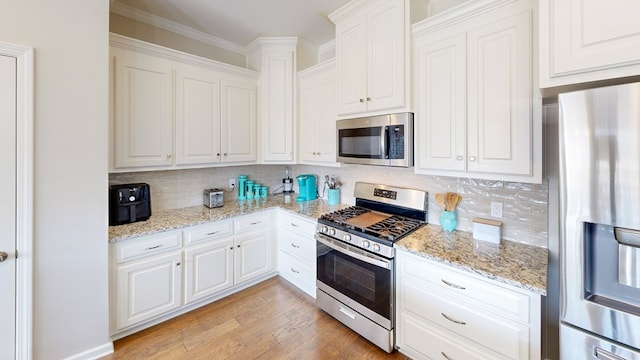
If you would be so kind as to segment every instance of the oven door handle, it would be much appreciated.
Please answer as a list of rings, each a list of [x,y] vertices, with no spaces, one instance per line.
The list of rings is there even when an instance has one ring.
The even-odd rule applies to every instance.
[[[337,251],[372,265],[391,270],[392,265],[392,261],[376,256],[372,254],[369,254],[364,251],[346,244],[338,243],[334,239],[328,238],[321,234],[316,233],[314,238],[321,243]]]

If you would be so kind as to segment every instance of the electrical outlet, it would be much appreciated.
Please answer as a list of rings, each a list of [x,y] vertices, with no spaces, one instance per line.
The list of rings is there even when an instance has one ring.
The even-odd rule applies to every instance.
[[[233,189],[235,188],[236,184],[236,180],[235,178],[231,178],[230,180],[229,178],[229,187]]]
[[[502,214],[503,204],[500,202],[491,202],[491,216],[497,218],[502,218]]]

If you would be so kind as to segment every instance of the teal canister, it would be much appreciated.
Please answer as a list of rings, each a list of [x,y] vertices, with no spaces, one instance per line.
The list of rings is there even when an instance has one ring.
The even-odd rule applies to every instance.
[[[254,183],[253,194],[255,199],[256,198],[260,198],[260,190],[262,185],[258,183]]]
[[[254,181],[252,180],[247,180],[246,185],[246,198],[248,199],[252,199],[254,198],[253,187]]]
[[[241,200],[245,200],[246,198],[246,186],[247,176],[245,175],[239,175],[238,178],[238,199]]]
[[[260,189],[260,197],[263,198],[267,198],[268,194],[268,187],[266,186],[262,186]]]

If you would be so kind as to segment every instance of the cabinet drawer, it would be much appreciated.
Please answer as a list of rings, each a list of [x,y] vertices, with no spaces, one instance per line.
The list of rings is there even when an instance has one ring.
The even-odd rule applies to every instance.
[[[442,328],[494,351],[510,359],[527,359],[529,354],[529,326],[505,319],[480,309],[469,307],[455,301],[444,292],[443,296],[432,288],[424,287],[422,283],[404,280],[400,286],[405,297],[401,306],[403,313],[413,314]]]
[[[147,236],[133,240],[127,240],[122,242],[116,243],[116,261],[119,263],[165,252],[170,250],[182,248],[182,235],[180,231],[175,232],[170,232]]]
[[[233,224],[231,220],[227,220],[229,221],[224,221],[207,224],[196,227],[191,228],[184,232],[185,240],[185,246],[186,246],[208,240],[219,238],[233,234]]]
[[[311,265],[301,262],[287,253],[280,251],[278,255],[278,270],[280,275],[313,297],[316,297],[315,291],[316,287],[315,283],[316,279],[316,271],[315,264]]]
[[[407,314],[400,317],[401,324],[398,327],[398,333],[399,341],[402,345],[399,351],[414,358],[420,358],[441,359],[490,360],[505,359],[504,357],[486,350],[475,344],[460,338],[410,315]]]
[[[267,212],[263,213],[241,217],[235,220],[235,229],[236,233],[240,233],[254,230],[259,229],[263,229],[271,226],[271,212]]]
[[[401,257],[403,273],[409,275],[427,283],[438,291],[444,290],[459,299],[474,302],[481,306],[502,316],[525,323],[530,323],[529,315],[530,297],[526,295],[500,286],[481,279],[464,274],[456,270],[408,254]]]
[[[309,237],[290,231],[282,231],[278,233],[278,248],[283,251],[306,263],[315,265],[316,253],[316,242],[312,235],[308,236]]]
[[[287,214],[281,211],[279,218],[278,225],[278,229],[287,229],[304,235],[308,235],[313,236],[316,231],[316,222],[310,220],[304,219],[298,216]]]

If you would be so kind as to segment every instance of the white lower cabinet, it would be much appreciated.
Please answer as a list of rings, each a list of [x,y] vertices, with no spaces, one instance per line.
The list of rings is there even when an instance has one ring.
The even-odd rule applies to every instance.
[[[540,296],[471,275],[400,250],[396,252],[397,268],[397,346],[401,352],[415,359],[540,359]]]
[[[278,271],[281,276],[314,298],[316,297],[316,243],[314,238],[316,222],[295,215],[280,211],[278,222]]]
[[[181,231],[172,231],[119,242],[111,244],[111,292],[112,334],[114,339],[124,336],[185,312],[244,288],[275,274],[274,270],[275,246],[271,242],[272,236],[271,211],[191,227]]]

